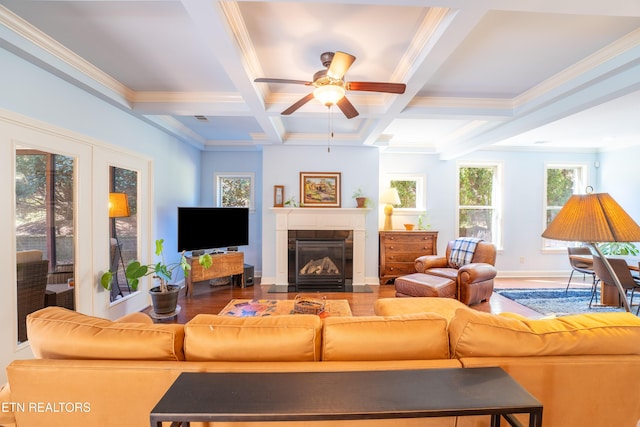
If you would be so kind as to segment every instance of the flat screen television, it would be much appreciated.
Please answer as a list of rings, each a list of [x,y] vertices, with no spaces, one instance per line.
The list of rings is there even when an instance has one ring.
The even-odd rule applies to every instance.
[[[178,251],[198,251],[212,249],[218,249],[249,245],[249,208],[224,207],[178,207],[178,223],[177,227],[178,235]]]

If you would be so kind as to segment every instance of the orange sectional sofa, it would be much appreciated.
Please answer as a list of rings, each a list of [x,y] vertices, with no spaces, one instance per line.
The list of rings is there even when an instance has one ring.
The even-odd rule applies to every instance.
[[[148,426],[150,410],[181,372],[237,372],[330,371],[501,366],[544,404],[543,425],[548,427],[597,426],[635,427],[640,417],[640,319],[630,314],[585,315],[545,320],[528,320],[515,315],[497,316],[478,312],[453,299],[430,298],[392,299],[376,300],[376,316],[320,318],[312,315],[291,315],[251,318],[241,318],[201,314],[184,325],[152,324],[147,316],[137,313],[116,323],[55,307],[46,308],[30,315],[28,321],[29,337],[36,359],[13,361],[7,368],[8,383],[0,392],[0,425],[35,426]],[[488,417],[443,418],[394,420],[394,426],[489,426]],[[334,421],[313,423],[318,426],[387,426],[388,420]],[[209,423],[210,426],[246,426],[232,423]],[[251,427],[274,425],[266,423],[249,423]],[[290,422],[286,426],[301,426],[309,424]]]

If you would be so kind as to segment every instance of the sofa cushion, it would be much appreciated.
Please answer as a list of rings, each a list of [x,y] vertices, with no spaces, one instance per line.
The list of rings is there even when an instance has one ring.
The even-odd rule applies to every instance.
[[[454,317],[456,311],[460,309],[472,310],[456,299],[447,298],[429,297],[415,297],[413,298],[383,298],[377,299],[374,303],[374,311],[376,315],[383,316],[391,316],[403,314],[424,313],[434,313],[443,316],[449,321]]]
[[[82,314],[59,307],[51,306],[27,315],[27,325],[28,337],[33,353],[37,358],[54,359],[102,359],[125,360],[184,360],[183,348],[184,334],[183,325],[171,324],[157,324],[117,322]]]
[[[324,319],[322,354],[322,361],[363,361],[441,359],[449,359],[449,347],[447,331],[447,319],[439,315],[431,313],[418,313],[394,316],[332,317]]]
[[[471,310],[458,310],[449,325],[449,331],[452,355],[456,358],[469,357],[506,356],[510,357],[527,356],[583,355],[640,355],[640,319],[630,313],[606,313],[573,315],[549,319],[527,320],[504,316],[498,316]]]
[[[318,316],[301,314],[257,317],[240,317],[199,314],[185,325],[185,359],[191,361],[316,361],[320,359],[320,346],[322,322]]]

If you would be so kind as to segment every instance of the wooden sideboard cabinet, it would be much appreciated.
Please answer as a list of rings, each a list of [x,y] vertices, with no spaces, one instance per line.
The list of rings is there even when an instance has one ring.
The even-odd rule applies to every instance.
[[[380,285],[386,284],[397,277],[408,274],[415,273],[414,261],[418,257],[424,255],[437,255],[437,238],[438,232],[434,231],[379,231],[379,269]]]
[[[185,281],[186,285],[186,295],[189,296],[192,292],[193,282],[197,282],[204,281],[216,278],[231,276],[240,275],[241,284],[244,279],[244,256],[243,252],[226,252],[228,253],[212,254],[212,266],[206,269],[200,265],[197,258],[188,257],[187,260],[191,268],[190,272]]]

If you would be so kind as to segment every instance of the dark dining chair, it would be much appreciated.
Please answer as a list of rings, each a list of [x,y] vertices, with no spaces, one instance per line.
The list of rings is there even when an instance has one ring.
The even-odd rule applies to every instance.
[[[574,259],[573,260],[572,255],[587,255],[591,256],[591,252],[589,248],[582,246],[578,247],[568,247],[568,252],[570,264],[572,269],[568,283],[565,292],[567,292],[571,283],[572,277],[575,272],[583,273],[585,275],[590,275],[593,281],[592,285],[595,289],[596,281],[596,275],[593,268],[593,261],[586,261]]]
[[[45,294],[47,283],[47,277],[49,264],[48,260],[33,261],[21,263],[17,263],[17,301],[18,323],[18,342],[24,342],[28,339],[27,335],[26,318],[28,314],[44,308],[45,304]]]
[[[620,258],[606,258],[619,280],[625,293],[631,291],[629,306],[633,306],[633,300],[635,291],[640,289],[640,281],[632,276],[629,266],[625,260]],[[593,256],[593,264],[594,270],[598,278],[605,284],[615,286],[615,283],[601,258],[597,256]],[[595,292],[592,292],[591,299],[589,305],[591,307]]]

